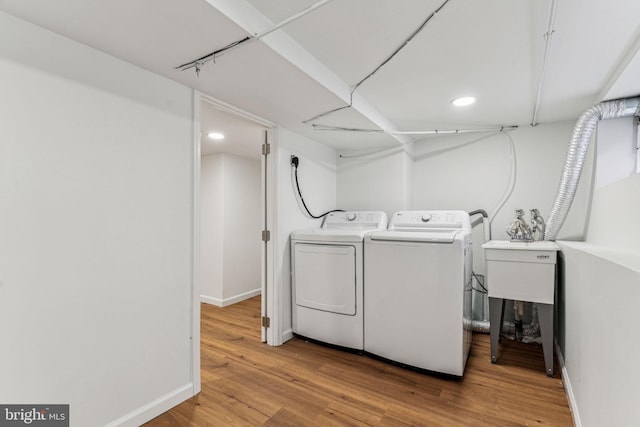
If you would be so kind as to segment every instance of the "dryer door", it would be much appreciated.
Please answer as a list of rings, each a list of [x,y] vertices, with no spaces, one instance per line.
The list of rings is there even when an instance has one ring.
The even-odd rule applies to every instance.
[[[296,242],[294,248],[294,254],[293,279],[296,305],[319,310],[346,315],[356,315],[356,248],[352,245],[317,244]]]

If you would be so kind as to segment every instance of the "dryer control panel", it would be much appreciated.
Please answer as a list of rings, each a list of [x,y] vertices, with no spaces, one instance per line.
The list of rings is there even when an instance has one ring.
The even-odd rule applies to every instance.
[[[431,229],[455,229],[471,231],[471,224],[468,212],[457,210],[448,211],[440,210],[432,211],[400,211],[393,214],[389,223],[389,230],[417,230],[425,232]]]
[[[387,217],[385,213],[381,211],[349,211],[345,212],[333,212],[325,216],[322,227],[323,229],[344,228],[360,228],[383,229],[387,227]]]

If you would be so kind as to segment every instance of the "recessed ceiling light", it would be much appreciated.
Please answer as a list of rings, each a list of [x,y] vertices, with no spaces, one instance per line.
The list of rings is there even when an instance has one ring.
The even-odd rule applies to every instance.
[[[221,140],[225,138],[224,134],[217,132],[211,132],[207,135],[210,139],[217,140]]]
[[[467,106],[472,104],[475,103],[476,99],[475,97],[468,96],[466,97],[461,97],[453,99],[451,102],[453,105],[458,107]]]

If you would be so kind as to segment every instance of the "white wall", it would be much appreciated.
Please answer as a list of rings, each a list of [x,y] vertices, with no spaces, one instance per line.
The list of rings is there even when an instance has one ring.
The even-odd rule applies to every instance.
[[[201,188],[201,287],[201,301],[221,306],[225,306],[259,294],[261,287],[261,234],[263,220],[260,209],[261,185],[261,166],[259,160],[228,154],[218,154],[202,157]]]
[[[380,210],[386,212],[388,217],[398,210],[408,209],[410,205],[410,200],[412,161],[408,152],[402,146],[386,150],[374,155],[351,158],[340,158],[338,162],[337,183],[337,205],[341,208],[347,210]]]
[[[221,306],[223,299],[223,284],[224,214],[224,169],[223,156],[221,154],[201,157],[200,203],[200,257],[199,266],[200,272],[199,277],[201,301]]]
[[[413,206],[417,209],[461,209],[466,210],[483,209],[493,216],[493,239],[506,239],[505,227],[513,220],[515,208],[523,208],[529,216],[529,209],[537,207],[546,220],[549,213],[560,177],[574,122],[561,122],[549,124],[542,124],[535,127],[524,126],[510,132],[490,135],[477,134],[456,136],[444,136],[416,144],[415,152]],[[576,200],[560,234],[565,238],[583,238],[591,181],[592,159],[591,155],[587,161]],[[515,186],[511,195],[502,208],[497,212],[498,204],[508,187],[511,164],[509,137],[513,140],[516,162]]]
[[[0,180],[0,334],[3,344],[0,354],[0,403],[70,403],[71,426],[92,426],[109,424],[138,425],[193,394],[192,337],[192,305],[193,145],[192,90],[0,12]]]
[[[351,210],[385,210],[389,216],[399,209],[461,209],[467,211],[485,209],[493,218],[493,239],[508,239],[504,229],[513,220],[516,207],[525,209],[528,217],[530,208],[538,208],[545,219],[549,213],[559,180],[574,122],[560,122],[533,127],[525,126],[508,133],[452,135],[433,137],[415,143],[410,154],[399,148],[360,158],[340,159],[338,173],[338,205]],[[579,239],[583,237],[590,197],[593,157],[591,153],[587,159],[578,194],[560,234],[562,238]],[[500,211],[496,211],[509,185],[511,155],[509,137],[513,140],[516,163],[515,184],[513,192]],[[481,246],[483,239],[481,233],[474,233],[474,271],[484,274],[484,256]]]
[[[638,222],[640,207],[640,174],[636,174],[608,185],[594,192],[590,221],[586,241],[590,243],[602,246],[626,253],[635,254],[640,253],[639,245],[640,239],[640,228]]]
[[[290,265],[290,244],[289,237],[292,231],[299,229],[318,227],[322,224],[320,219],[315,220],[308,217],[297,200],[290,159],[291,155],[296,155],[299,159],[298,176],[302,194],[308,207],[313,214],[318,215],[332,209],[336,209],[336,168],[337,154],[334,150],[286,129],[280,129],[276,164],[277,182],[276,187],[277,211],[279,215],[277,226],[277,238],[275,242],[276,260],[279,269],[276,273],[276,287],[282,292],[277,297],[281,305],[280,322],[280,334],[284,342],[292,336],[292,325]]]
[[[640,257],[637,252],[621,257],[619,252],[608,250],[600,246],[579,242],[559,242],[564,260],[561,277],[560,296],[561,307],[558,340],[565,364],[564,381],[569,394],[576,426],[600,426],[604,425],[625,426],[637,425],[640,414],[640,399],[638,359],[640,352],[640,342],[637,338],[637,303],[640,299]],[[640,185],[636,185],[635,192],[640,191]]]
[[[225,154],[224,158],[225,184],[224,198],[225,220],[224,252],[225,260],[223,297],[225,301],[234,301],[260,294],[261,285],[261,235],[263,216],[260,209],[261,187],[261,169],[260,160]],[[257,140],[256,150],[261,144]]]
[[[595,189],[586,242],[560,242],[563,258],[559,288],[558,343],[565,362],[565,382],[568,387],[575,417],[580,425],[588,426],[609,425],[635,425],[640,417],[640,408],[637,403],[640,399],[640,371],[637,360],[640,353],[640,342],[635,333],[637,302],[640,298],[640,252],[638,248],[640,229],[636,224],[640,207],[640,175],[633,175]],[[631,144],[636,141],[631,130],[634,122],[627,120],[600,121],[598,132],[598,163],[602,146],[623,142]],[[605,159],[615,165],[607,152]],[[620,164],[625,164],[625,156],[621,154]],[[626,166],[623,177],[629,173]]]

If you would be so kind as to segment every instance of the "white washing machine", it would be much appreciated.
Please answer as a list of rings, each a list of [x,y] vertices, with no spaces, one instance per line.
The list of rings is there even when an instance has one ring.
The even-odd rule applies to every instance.
[[[363,242],[364,236],[376,230],[386,229],[387,217],[384,212],[367,211],[365,212],[333,212],[326,216],[320,228],[292,232],[291,237],[292,308],[293,332],[298,335],[322,342],[354,350],[363,350]]]
[[[365,239],[365,340],[364,344],[365,352],[403,365],[459,377],[463,374],[472,339],[471,322],[471,289],[472,261],[471,226],[469,216],[465,211],[400,211],[391,216],[388,230],[369,233]]]

